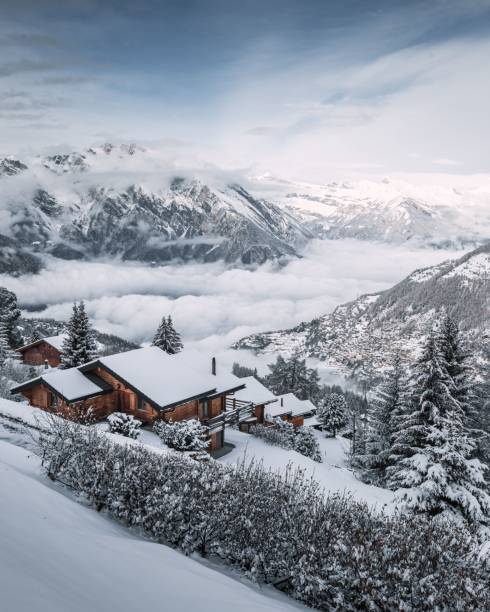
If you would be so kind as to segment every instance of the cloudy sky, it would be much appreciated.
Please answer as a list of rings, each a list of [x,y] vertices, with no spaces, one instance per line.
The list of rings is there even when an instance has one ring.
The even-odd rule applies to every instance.
[[[14,154],[43,149],[72,149],[108,140],[151,143],[179,155],[195,155],[223,166],[256,168],[298,178],[324,180],[345,173],[429,172],[474,173],[488,171],[490,159],[490,124],[488,120],[490,36],[490,0],[341,0],[60,0],[0,0],[0,154]]]

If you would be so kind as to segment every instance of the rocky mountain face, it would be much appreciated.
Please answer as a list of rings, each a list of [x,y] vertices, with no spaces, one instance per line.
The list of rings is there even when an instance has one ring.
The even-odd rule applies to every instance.
[[[424,247],[477,246],[490,238],[490,184],[454,186],[415,185],[392,179],[318,185],[280,180],[267,176],[237,181],[207,168],[184,172],[174,163],[162,161],[158,154],[133,144],[119,145],[106,144],[79,152],[62,153],[22,160],[7,158],[0,160],[0,273],[19,274],[37,272],[46,256],[68,259],[114,258],[159,264],[172,261],[223,261],[231,263],[258,264],[271,260],[298,256],[310,238],[353,239],[398,243],[410,242]]]
[[[305,322],[292,329],[253,335],[242,339],[234,347],[248,349],[261,353],[280,353],[291,354],[296,351],[305,356],[316,357],[346,375],[363,376],[368,372],[382,371],[396,351],[408,364],[418,355],[423,339],[431,328],[438,312],[444,307],[458,320],[468,345],[476,352],[475,366],[482,372],[488,373],[489,364],[483,356],[490,343],[490,242],[458,259],[416,271],[389,290],[374,294],[364,295],[353,301],[339,306],[332,312],[310,322]]]
[[[297,217],[317,236],[334,239],[352,238],[398,244],[409,241],[419,245],[431,247],[474,247],[490,239],[490,183],[483,178],[474,183],[467,179],[458,180],[452,176],[449,182],[423,183],[415,184],[399,179],[368,180],[320,185],[282,180],[267,175],[256,178],[257,190],[284,207]]]
[[[255,264],[288,256],[294,256],[312,235],[287,211],[262,199],[255,198],[240,185],[215,182],[212,186],[196,178],[184,178],[170,172],[163,172],[142,148],[131,145],[105,146],[83,152],[37,158],[27,163],[7,158],[0,163],[3,198],[0,204],[0,239],[10,251],[0,258],[0,272],[36,272],[44,254],[65,259],[106,257],[160,263],[176,260],[226,261]]]

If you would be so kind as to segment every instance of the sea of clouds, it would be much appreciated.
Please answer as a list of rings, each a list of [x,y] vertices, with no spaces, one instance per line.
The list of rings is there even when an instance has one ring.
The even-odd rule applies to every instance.
[[[382,245],[352,240],[336,241],[318,241],[311,242],[301,259],[293,260],[283,267],[270,262],[255,269],[231,268],[222,263],[175,265],[156,267],[118,262],[66,262],[53,259],[40,274],[15,278],[0,275],[0,284],[14,291],[28,316],[42,316],[65,320],[69,317],[73,300],[83,299],[95,327],[102,331],[116,334],[139,343],[149,342],[162,316],[171,314],[187,345],[213,352],[228,362],[238,357],[227,349],[233,342],[250,333],[287,328],[329,312],[338,305],[365,293],[377,292],[390,287],[415,269],[435,264],[460,254],[453,251],[420,249]],[[248,354],[239,356],[244,363],[258,363]]]

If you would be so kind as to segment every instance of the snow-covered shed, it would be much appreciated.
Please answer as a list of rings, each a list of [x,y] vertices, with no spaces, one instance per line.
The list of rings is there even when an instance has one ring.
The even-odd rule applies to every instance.
[[[27,365],[43,365],[46,363],[51,367],[56,367],[60,365],[61,361],[62,348],[65,338],[64,334],[54,336],[46,337],[35,341],[16,349],[20,353],[22,362]]]

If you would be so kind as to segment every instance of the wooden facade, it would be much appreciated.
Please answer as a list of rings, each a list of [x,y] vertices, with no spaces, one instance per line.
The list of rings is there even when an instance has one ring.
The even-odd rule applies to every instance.
[[[130,387],[121,379],[99,365],[90,370],[90,375],[94,375],[108,386],[108,390],[87,398],[69,402],[40,378],[33,384],[19,391],[33,406],[77,420],[83,415],[89,413],[96,420],[102,420],[115,411],[130,414],[146,424],[150,424],[159,419],[171,422],[195,419],[205,422],[209,419],[217,416],[225,410],[226,404],[226,394],[224,393],[183,402],[167,409],[158,409],[133,388]],[[211,432],[210,437],[210,443],[209,450],[215,450],[222,447],[224,443],[223,432]]]
[[[61,352],[53,346],[44,340],[42,340],[16,350],[20,353],[22,362],[27,365],[39,366],[43,365],[47,362],[50,367],[58,367],[61,362]]]

